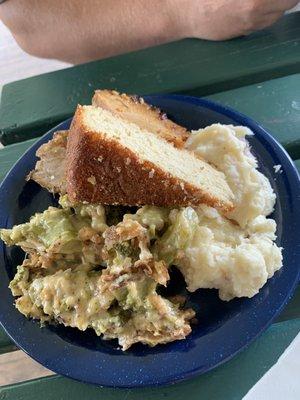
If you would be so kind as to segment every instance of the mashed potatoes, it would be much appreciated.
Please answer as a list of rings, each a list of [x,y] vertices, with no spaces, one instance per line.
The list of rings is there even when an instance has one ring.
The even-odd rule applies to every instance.
[[[194,291],[200,288],[214,288],[219,289],[220,299],[229,300],[235,297],[253,297],[265,283],[282,265],[282,258],[281,249],[273,242],[276,238],[276,221],[266,218],[273,210],[276,197],[267,178],[257,170],[257,163],[254,157],[250,152],[245,136],[253,133],[245,127],[236,127],[225,125],[215,124],[206,128],[193,132],[187,143],[186,147],[214,165],[225,174],[227,181],[235,196],[235,209],[226,216],[220,215],[218,211],[206,206],[200,206],[197,210],[199,222],[192,240],[185,250],[185,256],[177,263],[185,278],[190,291]]]
[[[282,264],[281,250],[274,244],[276,222],[261,215],[255,218],[246,229],[242,228],[220,215],[217,210],[202,205],[197,211],[199,223],[194,235],[193,239],[185,251],[185,257],[179,262],[179,266],[184,276],[190,291],[194,291],[200,288],[218,288],[221,300],[229,300],[235,297],[253,297],[266,282]]]
[[[199,156],[215,166],[225,174],[227,182],[235,196],[235,209],[226,216],[231,219],[235,220],[242,227],[246,227],[248,223],[260,215],[268,216],[272,211],[275,203],[276,197],[267,178],[257,170],[257,161],[250,152],[249,145],[245,138],[246,135],[254,135],[247,127],[235,127],[231,125],[226,125],[214,124],[210,126],[193,132],[186,145],[187,149],[192,150]]]

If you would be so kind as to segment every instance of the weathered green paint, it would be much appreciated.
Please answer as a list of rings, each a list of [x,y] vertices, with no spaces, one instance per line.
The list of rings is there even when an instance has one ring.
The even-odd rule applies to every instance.
[[[116,88],[122,91],[141,94],[152,93],[188,93],[202,96],[274,78],[299,72],[300,66],[300,13],[295,13],[284,17],[272,27],[245,37],[223,42],[213,42],[190,39],[160,46],[79,66],[34,77],[3,86],[0,114],[0,129],[3,143],[8,144],[41,135],[45,130],[71,115],[78,103],[89,104],[94,88]]]
[[[293,158],[300,158],[300,74],[293,75],[264,82],[212,95],[208,98],[233,108],[256,120],[278,140],[286,149]]]
[[[300,284],[299,284],[295,291],[294,295],[293,296],[283,311],[276,320],[275,322],[279,322],[300,318]]]
[[[271,133],[288,151],[293,158],[300,158],[300,74],[296,74],[285,77],[271,80],[208,96],[207,98],[221,103],[224,105],[229,106],[251,117],[257,121]],[[46,126],[44,132],[48,129]]]
[[[210,372],[191,380],[171,386],[151,389],[122,390],[102,388],[81,383],[57,376],[39,379],[25,383],[0,388],[0,399],[11,400],[30,400],[43,398],[45,400],[83,399],[88,400],[96,399],[111,400],[138,400],[142,398],[148,400],[160,400],[164,399],[181,400],[185,398],[192,400],[240,400],[248,391],[278,359],[300,330],[300,319],[272,325],[267,331],[246,350],[227,363]]]
[[[298,170],[298,171],[300,175],[300,159],[295,161],[294,162]]]
[[[8,337],[2,329],[0,329],[0,354],[8,352],[16,349],[16,348]]]

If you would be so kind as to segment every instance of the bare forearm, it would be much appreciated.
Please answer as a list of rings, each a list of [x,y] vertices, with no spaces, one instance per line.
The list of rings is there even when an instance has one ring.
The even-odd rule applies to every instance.
[[[42,57],[55,58],[75,63],[98,59],[187,37],[193,37],[212,40],[222,40],[244,35],[272,24],[288,9],[296,4],[298,0],[83,0],[9,0],[0,6],[0,17],[9,28],[22,48],[29,53]]]
[[[12,32],[20,46],[27,52],[42,57],[55,58],[74,63],[97,59],[178,39],[184,36],[177,22],[177,12],[175,7],[178,2],[173,0],[168,1],[158,0],[84,0],[9,0],[0,7],[0,16]]]

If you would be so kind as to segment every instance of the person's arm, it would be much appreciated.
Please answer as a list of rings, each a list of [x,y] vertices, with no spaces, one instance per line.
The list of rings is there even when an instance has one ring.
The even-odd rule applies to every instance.
[[[83,0],[8,0],[0,5],[0,17],[11,31],[19,45],[27,52],[39,57],[54,58],[74,63],[78,63],[110,56],[163,43],[188,37],[194,37],[213,40],[222,40],[242,35],[269,25],[281,16],[285,10],[294,6],[298,2],[294,0]]]
[[[11,31],[17,42],[23,50],[38,57],[55,58],[73,63],[77,63],[97,59],[178,39],[184,34],[178,29],[175,12],[173,12],[172,1],[154,0],[42,0],[8,0],[0,6],[0,17]]]

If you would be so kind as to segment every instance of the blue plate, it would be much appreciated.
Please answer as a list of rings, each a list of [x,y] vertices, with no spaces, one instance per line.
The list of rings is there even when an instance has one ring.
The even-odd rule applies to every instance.
[[[216,122],[248,126],[256,135],[249,138],[253,151],[259,162],[260,169],[269,179],[277,195],[276,207],[273,215],[278,225],[278,244],[284,248],[284,267],[251,299],[236,299],[229,302],[223,302],[218,299],[217,292],[213,290],[199,290],[192,294],[188,294],[188,302],[197,312],[198,323],[186,340],[176,342],[151,348],[139,344],[124,352],[119,349],[115,341],[104,341],[89,330],[85,332],[61,326],[48,326],[41,329],[38,323],[28,320],[14,308],[14,300],[8,287],[9,282],[13,277],[17,265],[22,262],[24,255],[17,247],[7,248],[1,241],[0,248],[0,317],[2,326],[15,343],[33,358],[46,367],[60,374],[82,381],[104,386],[129,388],[161,385],[173,383],[208,371],[233,357],[266,329],[280,312],[291,296],[299,280],[300,192],[299,177],[291,160],[285,151],[265,130],[252,120],[230,109],[206,100],[183,96],[164,95],[147,97],[146,101],[161,108],[174,120],[190,129],[196,129]],[[50,131],[28,150],[7,175],[0,188],[0,227],[9,227],[28,220],[35,212],[44,210],[54,202],[52,195],[33,182],[26,182],[25,178],[28,172],[33,169],[36,161],[35,153],[40,145],[48,141],[56,130],[68,129],[71,120],[69,119]],[[182,278],[178,273],[172,272],[174,284],[169,287],[170,292],[184,291]],[[281,164],[283,172],[275,174],[273,165]]]

